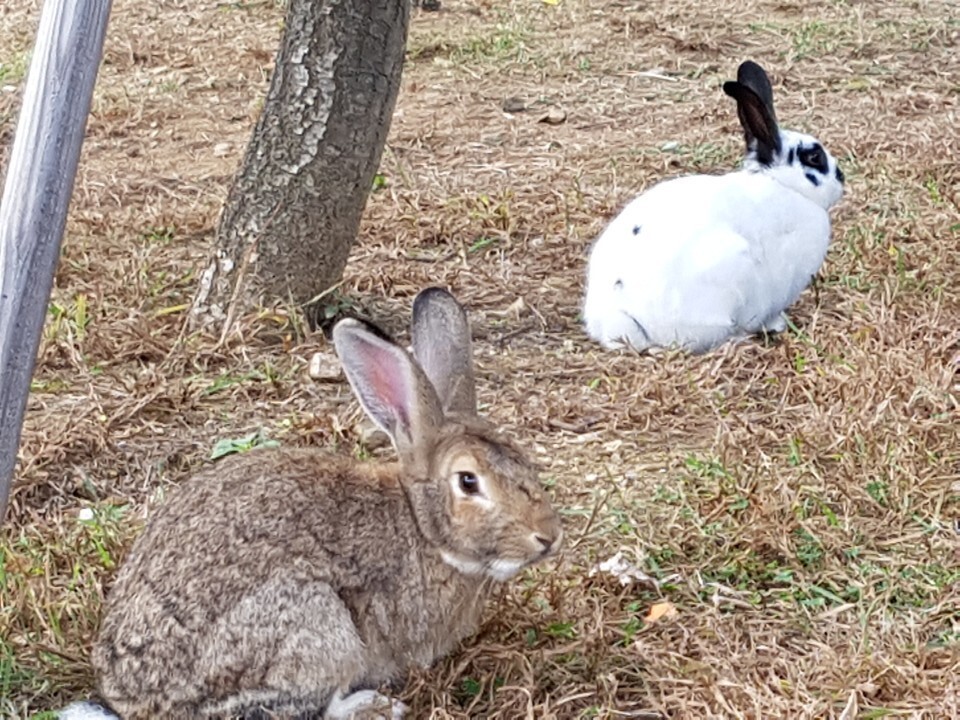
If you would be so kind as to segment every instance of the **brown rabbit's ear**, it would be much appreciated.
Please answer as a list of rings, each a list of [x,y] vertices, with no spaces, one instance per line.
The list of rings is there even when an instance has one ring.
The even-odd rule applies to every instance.
[[[477,409],[471,335],[465,310],[449,292],[441,288],[431,287],[420,292],[414,301],[412,317],[412,339],[414,355],[435,389],[446,411],[474,415]]]
[[[348,318],[337,323],[333,331],[333,340],[348,381],[368,416],[390,436],[401,458],[409,462],[418,458],[420,449],[428,447],[443,421],[443,411],[435,390],[421,369],[405,350],[358,320]]]
[[[763,165],[770,165],[775,157],[781,150],[780,135],[773,104],[773,92],[768,76],[761,66],[751,61],[746,61],[739,66],[737,81],[724,82],[723,91],[736,100],[740,122],[744,130],[748,150],[756,150],[757,160]]]

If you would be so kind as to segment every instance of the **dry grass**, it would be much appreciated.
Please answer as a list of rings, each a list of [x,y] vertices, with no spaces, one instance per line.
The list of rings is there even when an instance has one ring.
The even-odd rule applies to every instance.
[[[446,283],[470,306],[476,327],[481,403],[535,452],[566,516],[570,541],[561,560],[505,588],[478,637],[428,672],[410,678],[404,696],[419,717],[928,718],[960,717],[960,384],[959,53],[960,10],[950,1],[739,0],[703,2],[445,0],[443,12],[414,14],[403,88],[382,170],[387,186],[373,194],[339,302],[354,303],[401,335],[413,294],[425,284]],[[356,447],[356,410],[343,385],[314,385],[305,379],[305,360],[326,342],[303,333],[282,309],[250,317],[244,339],[219,350],[206,338],[180,336],[182,321],[223,200],[264,93],[283,10],[276,4],[117,1],[24,432],[20,471],[0,546],[0,716],[29,717],[90,691],[87,657],[105,587],[151,505],[207,459],[216,440],[257,432],[286,444]],[[718,86],[748,56],[771,68],[783,124],[812,131],[841,159],[849,180],[823,276],[794,309],[795,329],[770,344],[746,343],[697,358],[603,353],[582,335],[578,318],[586,252],[606,220],[632,195],[665,175],[731,169],[741,150],[735,115]],[[5,161],[39,0],[8,0],[0,8],[0,162]],[[619,550],[657,582],[627,586],[588,570]],[[678,616],[647,624],[646,610],[660,600],[675,604]],[[531,109],[510,115],[500,109],[507,97],[520,97]],[[554,105],[567,112],[560,126],[536,121]]]

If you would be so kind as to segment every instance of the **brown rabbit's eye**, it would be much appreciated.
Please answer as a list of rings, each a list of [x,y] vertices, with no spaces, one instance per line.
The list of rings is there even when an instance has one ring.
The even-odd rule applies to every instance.
[[[460,489],[467,495],[476,495],[480,493],[480,483],[478,478],[474,473],[468,472],[458,472],[457,475]]]

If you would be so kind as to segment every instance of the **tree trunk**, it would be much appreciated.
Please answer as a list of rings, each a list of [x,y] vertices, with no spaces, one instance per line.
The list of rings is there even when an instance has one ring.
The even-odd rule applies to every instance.
[[[241,315],[254,307],[290,300],[302,306],[311,322],[310,301],[340,281],[382,153],[398,93],[409,17],[409,0],[289,0],[285,28],[266,101],[220,220],[216,250],[202,277],[192,311],[192,325],[214,325],[224,338]]]

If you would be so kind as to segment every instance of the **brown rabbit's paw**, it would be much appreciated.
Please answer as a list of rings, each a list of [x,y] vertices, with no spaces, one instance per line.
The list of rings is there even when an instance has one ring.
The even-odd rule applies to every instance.
[[[119,716],[110,711],[104,707],[94,702],[86,701],[73,703],[60,711],[57,716],[58,720],[119,720]]]
[[[402,720],[406,713],[407,707],[404,703],[386,696],[374,690],[366,690],[356,691],[346,696],[336,695],[331,699],[325,714],[325,720]]]

